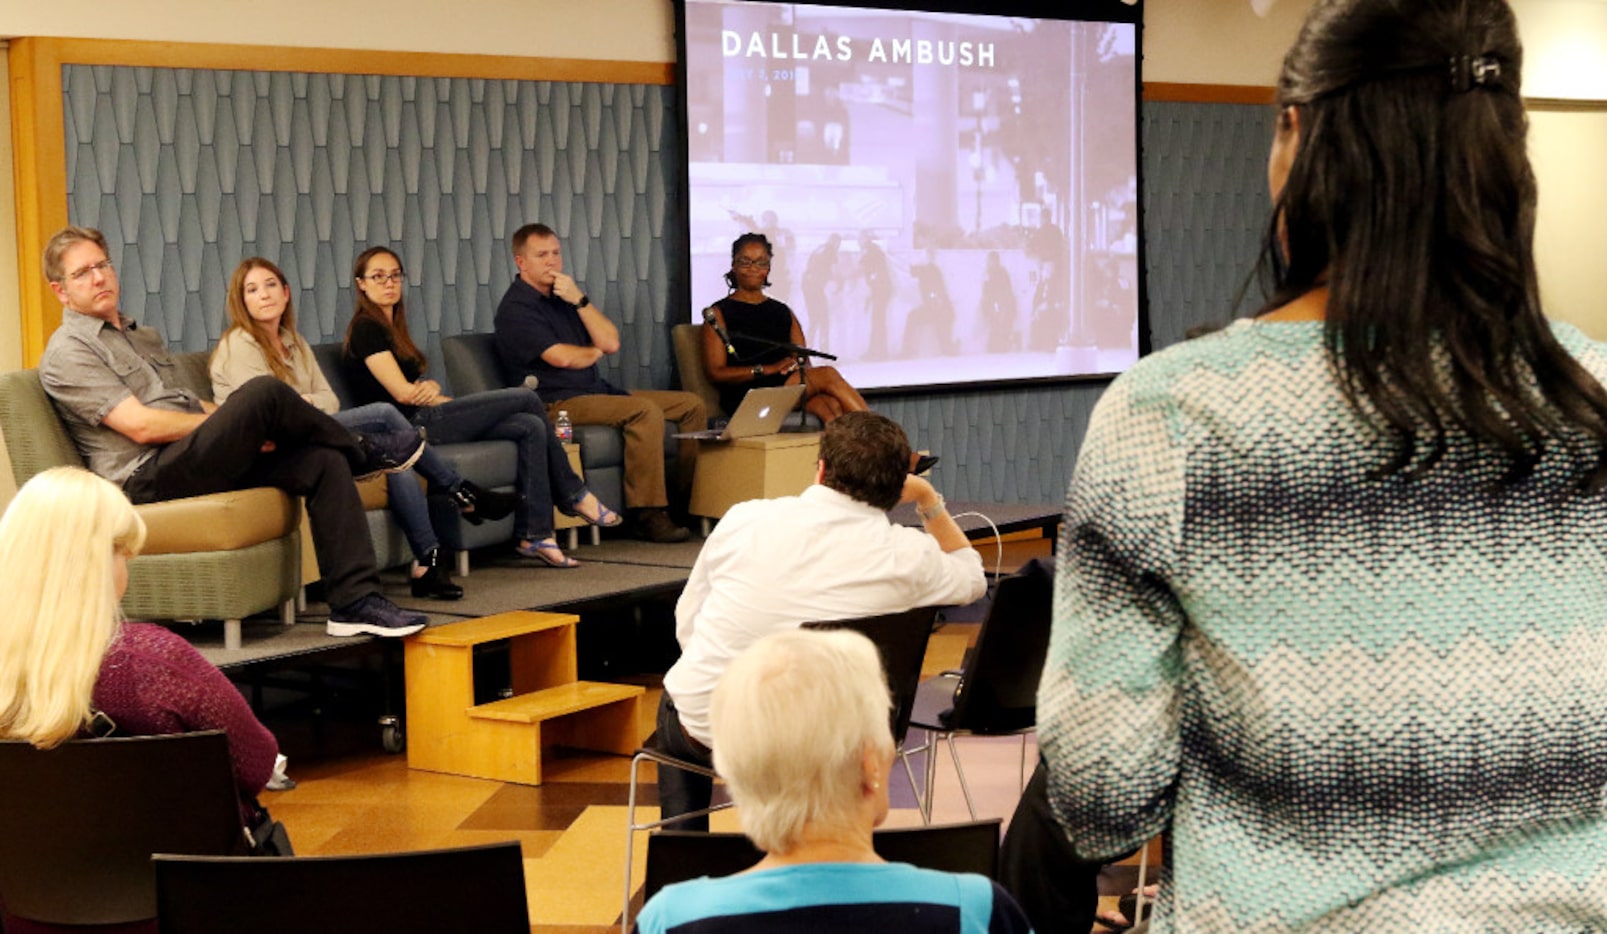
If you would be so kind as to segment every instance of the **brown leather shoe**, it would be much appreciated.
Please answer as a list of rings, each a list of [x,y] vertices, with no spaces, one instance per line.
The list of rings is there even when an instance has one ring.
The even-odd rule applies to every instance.
[[[691,534],[689,530],[676,524],[664,508],[647,508],[637,510],[634,518],[633,531],[637,538],[656,543],[675,543],[687,541]]]

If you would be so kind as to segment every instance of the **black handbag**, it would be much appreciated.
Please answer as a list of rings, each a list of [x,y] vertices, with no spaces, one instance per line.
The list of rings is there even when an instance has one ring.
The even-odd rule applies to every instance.
[[[273,818],[266,808],[253,800],[256,818],[251,826],[244,829],[251,856],[281,857],[295,856],[287,829],[283,823]]]

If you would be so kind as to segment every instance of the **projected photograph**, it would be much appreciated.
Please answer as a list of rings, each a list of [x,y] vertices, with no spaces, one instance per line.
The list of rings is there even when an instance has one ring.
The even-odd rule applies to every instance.
[[[809,346],[835,354],[846,379],[861,388],[890,388],[1115,373],[1138,356],[1138,279],[1136,28],[1129,24],[896,11],[797,4],[686,0],[684,30],[693,306],[697,311],[726,296],[731,240],[748,230],[766,234],[776,250],[766,293],[794,309]]]

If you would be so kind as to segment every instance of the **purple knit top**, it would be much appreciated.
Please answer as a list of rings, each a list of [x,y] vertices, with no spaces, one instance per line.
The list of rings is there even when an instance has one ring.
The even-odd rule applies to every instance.
[[[261,793],[270,777],[279,750],[275,737],[257,719],[242,695],[220,670],[180,636],[161,626],[145,623],[127,623],[106,654],[93,694],[93,703],[117,724],[117,735],[158,735],[220,728],[227,736],[236,781],[242,799]]]

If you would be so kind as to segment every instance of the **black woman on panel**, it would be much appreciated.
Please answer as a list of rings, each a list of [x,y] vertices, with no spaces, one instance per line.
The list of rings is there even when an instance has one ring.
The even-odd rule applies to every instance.
[[[772,245],[762,233],[747,233],[737,238],[732,247],[732,269],[724,276],[732,292],[709,309],[731,338],[735,353],[730,353],[713,326],[704,325],[704,362],[706,373],[719,391],[721,406],[731,414],[750,388],[797,384],[801,377],[806,382],[806,408],[827,424],[845,412],[867,410],[863,397],[831,366],[808,366],[801,376],[799,360],[780,344],[803,344],[803,332],[796,317],[787,305],[764,294],[773,257]]]

